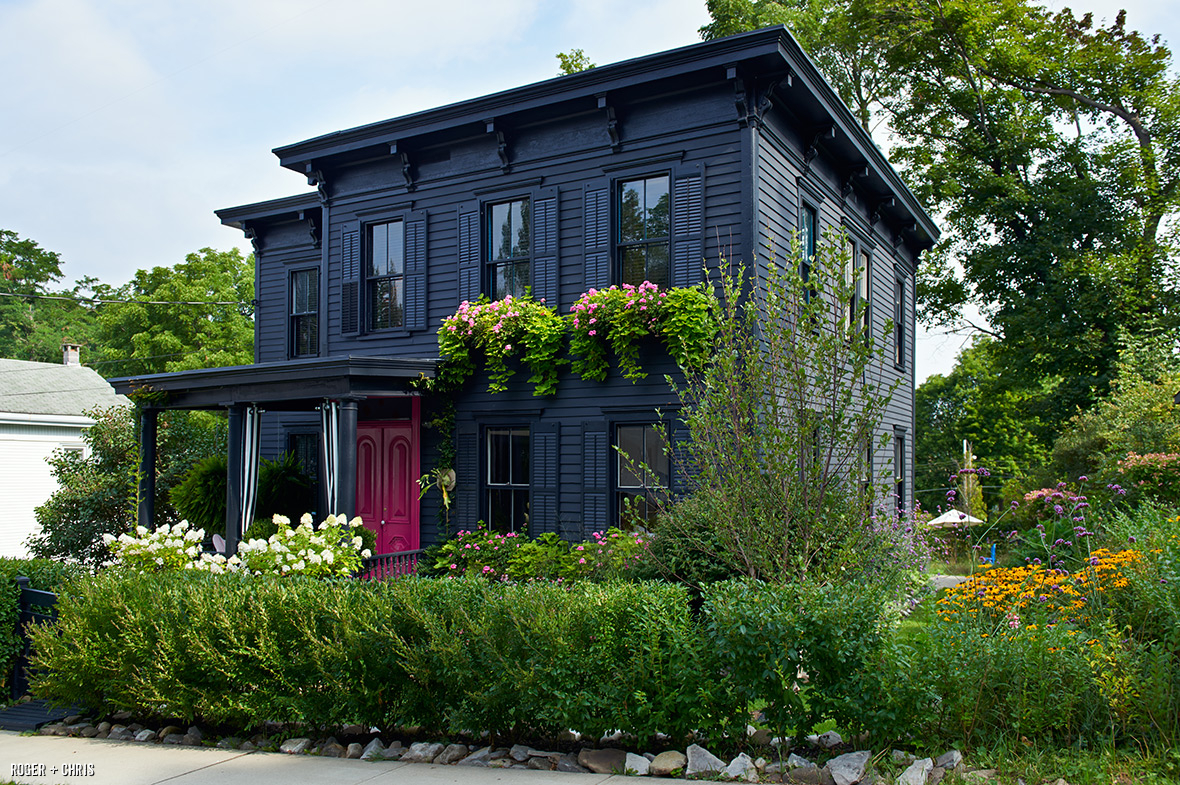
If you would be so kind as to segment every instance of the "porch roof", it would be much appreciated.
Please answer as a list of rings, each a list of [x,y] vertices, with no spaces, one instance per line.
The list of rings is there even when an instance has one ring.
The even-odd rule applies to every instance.
[[[315,358],[114,378],[110,380],[116,391],[155,408],[168,409],[218,409],[240,404],[264,404],[270,410],[309,410],[326,398],[360,400],[373,397],[391,397],[417,394],[411,384],[417,379],[434,377],[440,360],[436,358],[395,358],[347,355],[324,358]]]

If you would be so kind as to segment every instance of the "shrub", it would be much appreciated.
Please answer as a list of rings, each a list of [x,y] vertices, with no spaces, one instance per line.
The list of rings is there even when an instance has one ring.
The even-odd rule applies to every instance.
[[[743,270],[735,278],[723,277],[723,292],[715,307],[716,334],[707,350],[710,362],[686,375],[686,384],[678,389],[683,422],[692,437],[673,446],[682,471],[687,477],[691,502],[672,503],[656,527],[658,536],[670,527],[697,549],[716,543],[715,556],[735,572],[770,581],[849,580],[874,550],[878,534],[867,521],[878,492],[866,458],[869,449],[880,450],[879,423],[896,385],[883,379],[885,341],[860,328],[861,313],[847,313],[855,275],[846,275],[851,261],[839,237],[826,239],[816,258],[810,260],[811,274],[806,281],[799,274],[803,253],[796,247],[784,262],[771,258],[760,272],[753,292],[748,292]]]
[[[7,697],[13,659],[19,651],[19,639],[16,633],[19,608],[19,589],[16,579],[21,576],[30,578],[30,588],[56,593],[69,579],[83,572],[80,566],[49,559],[17,559],[0,557],[0,691],[0,703]]]
[[[225,534],[227,486],[227,457],[223,451],[197,462],[171,492],[172,503],[185,520],[211,534]],[[296,520],[304,512],[315,506],[315,484],[303,473],[295,456],[291,453],[285,453],[275,460],[260,458],[256,511],[260,519],[267,519],[277,515]]]
[[[111,570],[73,584],[62,602],[58,632],[38,632],[39,694],[59,700],[250,727],[266,720],[301,722],[314,726],[355,722],[367,725],[417,724],[441,732],[487,729],[500,739],[575,729],[594,737],[615,729],[635,734],[644,744],[658,731],[681,737],[694,729],[744,728],[746,705],[730,693],[708,644],[692,625],[683,589],[659,584],[589,583],[567,588],[548,583],[508,584],[469,579],[438,581],[410,577],[377,583],[163,572],[144,577]]]
[[[94,567],[111,558],[102,540],[103,533],[118,534],[132,530],[136,516],[137,478],[139,458],[133,407],[119,406],[87,412],[97,422],[83,432],[82,438],[89,448],[84,455],[74,451],[57,451],[49,462],[59,488],[35,512],[40,531],[28,539],[29,552],[44,558],[73,559]],[[205,412],[162,412],[159,418],[155,511],[158,523],[173,523],[181,519],[170,502],[170,492],[197,459],[225,451],[225,419]]]

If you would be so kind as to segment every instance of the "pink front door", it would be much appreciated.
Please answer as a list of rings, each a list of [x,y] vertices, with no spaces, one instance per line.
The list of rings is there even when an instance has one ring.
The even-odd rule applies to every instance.
[[[386,554],[419,549],[419,496],[418,491],[419,461],[416,416],[413,420],[358,423],[357,432],[357,512],[366,527],[377,533],[376,553]],[[415,404],[414,415],[419,410]]]

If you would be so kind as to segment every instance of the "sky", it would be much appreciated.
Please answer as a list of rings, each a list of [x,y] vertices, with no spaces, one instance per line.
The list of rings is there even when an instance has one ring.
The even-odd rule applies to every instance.
[[[557,53],[580,47],[599,65],[699,42],[698,29],[709,20],[703,0],[443,0],[432,2],[359,0],[0,0],[0,79],[5,86],[4,112],[0,116],[0,226],[61,254],[64,284],[88,275],[115,286],[127,282],[137,269],[175,265],[200,247],[250,249],[240,232],[220,225],[213,210],[300,193],[308,188],[300,175],[280,168],[270,149],[326,133],[523,85],[558,75]],[[1091,0],[1067,5],[1112,20],[1119,7],[1128,8],[1128,25],[1180,45],[1180,4],[1143,0]],[[949,371],[966,337],[921,333],[917,342],[916,379]]]

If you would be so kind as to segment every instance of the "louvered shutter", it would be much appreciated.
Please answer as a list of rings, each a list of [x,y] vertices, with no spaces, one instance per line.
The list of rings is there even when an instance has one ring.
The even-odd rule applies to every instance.
[[[530,532],[533,537],[548,532],[559,533],[558,516],[560,481],[559,421],[535,423],[530,431],[531,444],[530,449],[531,472],[530,483]]]
[[[474,529],[480,517],[479,500],[479,489],[481,485],[481,479],[479,475],[479,459],[478,426],[473,422],[458,422],[456,426],[456,452],[455,465],[456,477],[455,498],[457,529]]]
[[[672,219],[672,286],[679,287],[694,285],[702,279],[703,265],[703,215],[704,211],[703,194],[703,165],[699,163],[676,166],[673,170]]]
[[[609,180],[603,179],[585,185],[583,226],[584,240],[584,290],[606,288],[610,286],[611,274],[611,222],[610,218],[611,204]]]
[[[425,211],[414,211],[407,216],[405,228],[405,329],[412,331],[424,330],[427,326],[427,220]]]
[[[479,208],[477,203],[469,203],[458,206],[458,285],[460,301],[474,302],[479,297],[481,290],[481,258]]]
[[[692,482],[692,476],[688,464],[686,446],[691,439],[691,433],[688,427],[679,421],[676,421],[669,430],[672,443],[671,490],[674,495],[679,496],[690,493]]]
[[[609,461],[609,444],[605,421],[586,421],[582,427],[583,455],[582,490],[582,501],[583,513],[582,534],[584,538],[589,539],[593,531],[605,531],[608,525]]]
[[[533,299],[542,300],[550,307],[560,309],[558,222],[558,192],[555,188],[535,189],[532,195],[532,237],[531,282]]]
[[[360,222],[352,221],[343,225],[341,231],[341,334],[346,335],[357,335],[360,330],[360,273],[361,267],[360,252]]]

